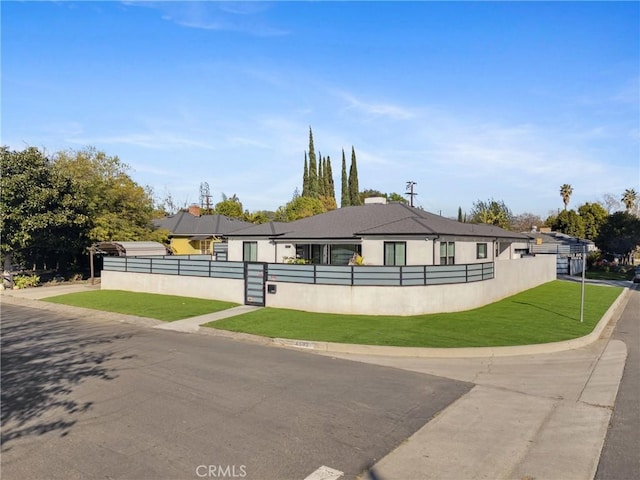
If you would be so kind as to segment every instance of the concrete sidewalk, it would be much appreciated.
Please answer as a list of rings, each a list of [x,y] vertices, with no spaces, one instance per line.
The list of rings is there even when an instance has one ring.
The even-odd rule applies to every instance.
[[[262,307],[246,305],[240,306],[217,312],[166,323],[153,327],[157,329],[168,330],[186,333],[197,333],[200,329],[200,325],[230,317],[243,314],[252,311],[262,308]]]

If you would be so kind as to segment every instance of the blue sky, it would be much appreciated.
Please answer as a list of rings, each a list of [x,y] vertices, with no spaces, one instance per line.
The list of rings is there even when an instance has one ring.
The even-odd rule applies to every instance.
[[[152,186],[159,199],[169,193],[180,203],[199,202],[199,183],[208,181],[214,201],[236,193],[247,210],[275,209],[290,200],[296,187],[301,189],[304,153],[308,148],[308,129],[312,126],[316,150],[331,158],[335,181],[339,191],[341,152],[356,149],[360,187],[404,194],[406,181],[416,181],[416,204],[430,211],[454,217],[459,207],[468,212],[476,200],[502,199],[515,214],[531,212],[543,217],[563,206],[558,190],[564,182],[573,185],[572,207],[599,200],[607,193],[619,197],[626,188],[640,188],[640,4],[636,2],[97,2],[2,2],[2,144],[17,150],[36,145],[50,152],[94,146],[130,165],[130,174],[139,184]]]

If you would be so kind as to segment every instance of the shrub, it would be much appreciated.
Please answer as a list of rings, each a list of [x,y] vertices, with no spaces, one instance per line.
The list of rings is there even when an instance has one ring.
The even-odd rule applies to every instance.
[[[19,289],[38,286],[40,282],[40,277],[37,275],[19,275],[14,277],[14,288]]]

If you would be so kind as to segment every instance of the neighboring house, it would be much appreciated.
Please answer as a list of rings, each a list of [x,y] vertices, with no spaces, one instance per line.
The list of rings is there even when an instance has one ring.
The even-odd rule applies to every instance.
[[[535,231],[524,233],[530,240],[532,253],[556,253],[560,255],[566,255],[572,253],[582,252],[585,246],[587,247],[587,252],[592,252],[598,250],[593,241],[575,237],[559,232],[552,231],[548,228],[541,228],[540,231]]]
[[[557,274],[562,275],[572,275],[582,271],[582,255],[586,248],[586,252],[592,252],[598,250],[593,241],[575,237],[559,232],[552,231],[548,228],[541,228],[540,231],[535,231],[524,233],[530,240],[530,252],[533,254],[549,254],[556,255],[557,270]]]
[[[483,263],[499,259],[519,258],[523,253],[528,253],[528,236],[485,224],[462,223],[399,203],[388,203],[346,207],[288,223],[273,222],[233,231],[228,234],[228,261],[251,261],[281,263],[292,263],[293,259],[321,265],[347,265],[354,254],[361,255],[365,265],[441,265]]]
[[[182,211],[176,214],[160,219],[154,220],[154,225],[158,228],[169,230],[170,247],[172,252],[177,255],[198,254],[214,255],[214,244],[225,242],[228,234],[237,230],[249,227],[254,224],[220,215],[201,215],[199,206],[191,205],[188,212]]]

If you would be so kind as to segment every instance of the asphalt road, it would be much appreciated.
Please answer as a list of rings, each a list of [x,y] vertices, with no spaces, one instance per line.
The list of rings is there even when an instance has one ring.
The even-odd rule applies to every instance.
[[[210,478],[303,479],[323,465],[343,472],[345,478],[353,478],[380,459],[472,387],[472,384],[408,371],[207,336],[183,334],[5,304],[1,317],[2,339],[2,479],[177,479]]]
[[[619,388],[612,416],[595,478],[597,480],[629,480],[637,478],[640,473],[640,300],[639,287],[635,286],[635,291],[631,292],[627,306],[623,314],[617,322],[612,338],[624,341],[627,347],[627,360]]]

